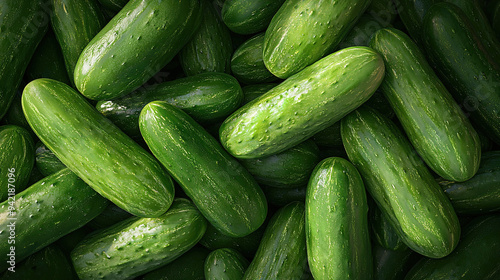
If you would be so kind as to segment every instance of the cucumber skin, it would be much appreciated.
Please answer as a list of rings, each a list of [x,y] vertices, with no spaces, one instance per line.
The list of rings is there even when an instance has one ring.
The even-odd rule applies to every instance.
[[[40,173],[44,176],[49,176],[67,167],[56,157],[56,155],[41,142],[38,142],[35,147],[35,160],[36,166]]]
[[[116,125],[128,135],[134,138],[141,137],[138,123],[140,113],[146,104],[153,101],[165,101],[183,110],[200,123],[208,123],[215,122],[226,117],[236,110],[240,105],[243,99],[243,95],[242,90],[237,80],[232,76],[222,73],[203,73],[198,75],[189,77],[182,78],[149,87],[120,98],[98,102],[96,106],[97,110]]]
[[[190,39],[201,23],[201,11],[199,1],[195,0],[175,1],[177,0],[156,1],[130,0],[126,6],[90,41],[81,54],[75,67],[74,80],[77,88],[86,97],[93,100],[101,100],[117,98],[131,92],[148,80],[170,61]]]
[[[15,244],[16,250],[16,261],[20,261],[50,244],[69,233],[81,227],[103,211],[109,203],[67,168],[41,180],[15,196],[16,224],[15,228],[16,234]],[[0,251],[4,256],[9,253],[11,244],[8,243],[9,231],[8,226],[11,221],[8,210],[9,204],[13,200],[8,200],[0,204]],[[0,264],[0,271],[7,269],[7,263]]]
[[[369,5],[371,1],[367,0],[310,1],[294,0],[287,0],[280,8],[273,18],[266,31],[263,53],[263,59],[266,66],[273,75],[283,79],[290,77],[334,50],[364,12]]]
[[[296,145],[336,122],[370,98],[382,81],[384,74],[384,64],[380,55],[368,47],[353,47],[339,51],[324,58],[283,82],[260,97],[244,105],[225,120],[220,129],[220,137],[222,145],[234,156],[238,158],[257,158],[278,153]]]
[[[385,78],[381,85],[381,90],[395,112],[413,146],[429,167],[440,176],[449,180],[464,181],[469,179],[476,173],[479,166],[481,150],[481,144],[478,135],[463,112],[428,64],[425,58],[416,45],[407,35],[398,30],[389,28],[377,31],[370,42],[370,46],[379,52],[383,57],[387,69]]]
[[[305,208],[305,214],[307,253],[311,272],[315,279],[371,279],[373,270],[372,259],[370,237],[368,226],[368,208],[366,194],[362,178],[354,166],[346,160],[338,157],[331,157],[323,160],[317,165],[312,174],[307,189]]]
[[[345,149],[350,160],[359,171],[363,178],[367,190],[375,200],[379,208],[386,214],[395,230],[406,245],[420,254],[433,258],[440,258],[449,254],[456,247],[460,234],[460,227],[458,219],[450,202],[425,165],[414,151],[409,142],[391,121],[368,107],[362,107],[345,117],[342,121],[341,132]]]
[[[374,259],[374,267],[373,280],[399,280],[404,279],[405,275],[412,267],[418,259],[423,258],[413,251],[407,248],[404,250],[393,250],[387,249],[375,243],[372,250]]]
[[[249,261],[242,256],[239,252],[233,249],[226,248],[222,248],[211,252],[207,257],[205,263],[205,280],[228,280],[241,279],[244,275],[245,271],[249,265]]]
[[[249,85],[242,87],[243,94],[244,96],[243,100],[242,105],[244,105],[264,94],[279,84],[277,83],[265,83],[263,84],[257,84]]]
[[[0,175],[2,179],[0,181],[0,202],[5,201],[9,195],[8,189],[11,188],[8,181],[9,175],[9,169],[15,168],[13,173],[14,175],[15,182],[10,184],[15,185],[15,193],[19,193],[27,187],[28,181],[35,162],[35,150],[33,141],[28,131],[21,127],[13,125],[4,125],[0,127]]]
[[[139,122],[141,132],[150,149],[191,199],[208,221],[224,234],[235,237],[241,237],[249,234],[259,228],[265,220],[267,213],[267,203],[264,194],[248,171],[244,169],[242,165],[228,154],[214,138],[190,117],[182,111],[165,102],[158,101],[150,103],[142,110]]]
[[[229,1],[225,1],[222,8],[222,18],[224,22],[229,28],[232,31],[239,34],[251,34],[263,31],[267,28],[273,17],[285,1],[286,0],[256,0],[252,1],[242,0],[231,0]]]
[[[305,230],[305,210],[304,203],[300,202],[293,202],[283,207],[276,212],[270,220],[255,256],[245,273],[243,280],[266,279],[282,279],[297,280],[301,278],[305,272],[307,261]]]
[[[374,208],[370,208],[370,221],[372,232],[371,230],[372,236],[374,241],[384,248],[391,250],[407,250],[408,248],[403,242],[385,214],[376,206],[374,204]]]
[[[370,15],[364,14],[366,15],[361,16],[349,33],[348,33],[340,43],[337,49],[343,49],[348,47],[357,46],[369,46],[370,39],[375,32],[380,29],[391,26],[390,22],[382,22]]]
[[[131,279],[160,267],[169,263],[193,247],[202,237],[206,228],[206,221],[193,204],[186,199],[175,199],[170,210],[158,218],[145,218],[133,217],[105,229],[94,232],[85,238],[71,253],[71,258],[75,269],[80,279],[118,279],[122,280]]]
[[[470,115],[475,124],[497,143],[500,143],[500,68],[495,70],[495,63],[499,65],[500,61],[492,61],[486,49],[485,40],[481,39],[479,32],[463,11],[455,5],[448,3],[439,3],[432,7],[426,15],[423,26],[425,37],[424,43],[427,55],[433,63],[437,73],[463,107],[465,112]]]
[[[134,215],[144,217],[154,217],[163,214],[169,207],[173,199],[173,182],[157,160],[100,114],[79,94],[69,86],[53,80],[45,79],[38,79],[28,84],[25,88],[22,99],[23,110],[28,121],[35,132],[46,146],[67,166],[95,190],[123,209]]]
[[[412,39],[420,46],[423,46],[422,31],[423,31],[422,26],[424,18],[426,14],[430,7],[442,0],[396,0],[395,2],[399,5],[398,12],[403,23]]]

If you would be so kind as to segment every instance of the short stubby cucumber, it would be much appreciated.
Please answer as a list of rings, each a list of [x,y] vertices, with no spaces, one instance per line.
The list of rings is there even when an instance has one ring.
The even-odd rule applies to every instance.
[[[237,251],[233,249],[227,248],[223,248],[212,251],[208,256],[205,263],[205,280],[228,280],[241,279],[243,276],[250,262]]]

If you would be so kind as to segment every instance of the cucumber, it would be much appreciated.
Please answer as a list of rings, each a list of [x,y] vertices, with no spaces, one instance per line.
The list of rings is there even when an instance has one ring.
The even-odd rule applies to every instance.
[[[121,10],[129,1],[130,0],[99,0],[100,4],[107,9],[117,12]]]
[[[189,200],[183,199],[175,199],[171,207],[165,214],[155,218],[145,218],[133,217],[105,229],[96,232],[86,237],[71,253],[71,258],[75,269],[80,279],[118,279],[122,280],[131,279],[167,264],[171,262],[193,247],[202,237],[206,228],[206,220]]]
[[[201,19],[201,12],[199,0],[188,0],[180,1],[176,0],[156,1],[130,0],[126,6],[95,36],[82,52],[75,67],[74,80],[77,88],[86,97],[93,100],[103,100],[117,98],[133,91],[152,77],[171,60],[190,39],[200,25]]]
[[[491,151],[482,154],[481,164],[478,171],[474,177],[467,181],[463,182],[457,182],[442,180],[439,183],[450,200],[457,213],[464,214],[479,214],[500,211],[500,180],[500,151]]]
[[[265,197],[255,180],[242,165],[228,154],[212,136],[184,112],[165,102],[158,101],[149,103],[142,111],[139,120],[141,133],[152,152],[160,161],[211,224],[226,235],[237,237],[241,237],[249,234],[261,226],[267,214],[267,205]]]
[[[21,261],[27,257],[82,226],[102,212],[109,202],[93,190],[72,172],[68,169],[65,169],[45,178],[0,204],[0,253],[4,256],[11,253],[11,246],[15,246],[15,262]],[[9,227],[15,222],[15,240],[9,237],[13,233]],[[3,261],[0,265],[0,271],[7,269],[8,263]]]
[[[317,163],[319,162],[319,149],[313,140],[306,140],[296,146],[277,154],[257,159],[241,159],[240,162],[254,177],[259,184],[280,188],[293,188],[307,185],[310,176]]]
[[[44,178],[43,173],[42,175],[36,166],[37,165],[34,165],[31,172],[29,176],[29,178],[27,186],[30,186],[34,184]]]
[[[111,203],[106,208],[103,212],[88,223],[89,227],[96,230],[109,227],[113,225],[126,219],[131,217],[131,214],[123,210],[117,206]]]
[[[293,0],[287,0],[281,7],[273,18],[266,31],[263,52],[263,59],[266,66],[273,75],[285,79],[299,72],[306,67],[314,63],[325,55],[333,51],[350,30],[372,1],[366,0],[311,1]]]
[[[243,96],[242,90],[236,79],[229,75],[222,73],[203,73],[198,75],[174,80],[155,85],[133,93],[124,97],[111,100],[103,101],[98,102],[96,106],[98,111],[102,113],[105,117],[109,119],[128,135],[135,138],[140,137],[140,133],[138,123],[140,112],[147,103],[154,101],[165,101],[177,107],[182,109],[200,123],[215,122],[226,117],[238,108],[242,102]]]
[[[90,227],[85,226],[78,229],[71,232],[71,233],[67,234],[59,239],[54,244],[58,245],[64,253],[65,255],[69,256],[71,252],[78,244],[80,242],[89,234],[93,231],[89,228]]]
[[[373,239],[377,243],[383,247],[387,249],[394,250],[404,250],[408,248],[403,242],[394,228],[391,224],[388,217],[375,205],[370,208],[370,217],[371,231]]]
[[[409,139],[418,153],[432,170],[442,177],[450,180],[463,181],[470,179],[478,170],[480,159],[480,141],[478,135],[463,112],[433,71],[416,45],[408,36],[399,30],[389,28],[377,31],[369,44],[383,56],[387,72],[381,86],[381,90],[393,108]]]
[[[442,0],[399,0],[395,2],[399,5],[398,9],[399,15],[410,36],[419,46],[423,46],[422,30],[423,22],[424,18],[427,12],[433,4],[440,2]]]
[[[0,77],[0,120],[5,115],[21,83],[25,71],[37,46],[44,36],[47,29],[48,17],[48,0],[2,0],[0,3],[0,13],[1,17],[0,26],[1,33],[0,38],[0,73],[3,73]]]
[[[19,91],[18,92],[14,98],[9,108],[2,121],[4,121],[6,125],[7,124],[19,126],[27,130],[30,134],[33,140],[38,139],[26,119],[22,110],[21,99],[22,93],[23,92]]]
[[[351,30],[344,38],[340,43],[338,49],[343,49],[348,47],[357,46],[368,46],[371,38],[374,33],[378,30],[387,27],[391,26],[389,22],[383,21],[377,18],[370,15],[365,14],[359,18],[359,19]]]
[[[481,40],[479,32],[461,9],[451,3],[440,3],[433,6],[428,12],[424,21],[425,46],[427,55],[434,64],[437,73],[457,100],[462,106],[464,111],[470,116],[472,121],[491,138],[496,142],[500,144],[500,68],[496,70],[494,64],[500,62],[491,60],[485,48],[484,40]]]
[[[205,272],[205,280],[227,280],[240,279],[244,276],[245,271],[249,264],[249,261],[242,256],[239,252],[233,249],[226,248],[222,248],[211,252],[206,259],[204,268]]]
[[[343,143],[342,142],[340,127],[341,127],[341,122],[339,121],[321,131],[315,134],[312,138],[317,145],[321,147],[342,147]]]
[[[222,18],[224,22],[229,28],[232,31],[239,34],[254,34],[263,31],[267,28],[273,17],[285,1],[286,0],[256,0],[252,1],[242,0],[230,0],[224,2],[222,9]]]
[[[412,267],[415,263],[415,262],[422,257],[413,251],[407,248],[406,250],[393,250],[387,249],[374,242],[372,251],[374,259],[374,265],[373,280],[399,280],[404,279],[405,275]]]
[[[56,157],[57,156],[40,141],[35,145],[35,161],[37,168],[43,176],[48,176],[53,174],[67,167]]]
[[[0,181],[0,202],[5,201],[8,197],[13,196],[26,188],[35,160],[35,150],[33,141],[28,131],[21,127],[12,125],[0,126],[0,175],[2,179]]]
[[[240,108],[225,120],[220,129],[221,144],[234,156],[238,158],[258,158],[278,153],[288,149],[302,142],[336,122],[370,98],[380,84],[384,76],[384,64],[379,54],[367,47],[353,47],[339,51],[324,58],[291,77],[265,94]],[[347,74],[351,79],[344,79]]]
[[[287,279],[291,280],[300,279],[305,272],[307,264],[305,229],[305,208],[303,202],[293,202],[283,207],[276,212],[270,220],[256,254],[244,275],[243,280],[266,279]]]
[[[242,105],[244,105],[264,94],[279,84],[277,83],[262,83],[264,84],[259,84],[247,85],[243,87],[242,88],[243,94],[244,96],[243,100]]]
[[[342,120],[341,129],[343,143],[350,161],[358,168],[367,189],[383,213],[388,217],[391,224],[405,244],[418,253],[433,258],[441,258],[451,253],[456,246],[460,235],[460,227],[458,219],[450,202],[425,165],[415,152],[409,142],[397,128],[394,123],[373,109],[366,107],[362,107],[347,116]]]
[[[105,17],[98,4],[98,0],[89,0],[85,1],[77,0],[51,0],[52,4],[51,23],[56,36],[61,47],[65,65],[71,83],[74,87],[74,77],[75,67],[82,51],[100,30],[105,26],[106,22]],[[43,77],[47,79],[52,77]]]
[[[269,204],[280,207],[284,206],[294,201],[305,202],[306,192],[307,187],[303,185],[298,187],[290,188],[283,188],[267,186],[261,186],[265,194]]]
[[[314,279],[371,279],[373,268],[372,262],[368,261],[372,259],[370,237],[368,227],[368,208],[366,194],[362,178],[354,166],[345,159],[333,157],[323,160],[316,166],[308,183],[305,206],[305,215],[307,250],[307,255],[310,269]]]
[[[264,63],[262,54],[264,41],[264,33],[260,33],[246,41],[236,49],[231,59],[231,69],[234,76],[243,83],[248,84],[264,83],[269,82],[276,81],[278,78],[269,72]]]
[[[43,143],[67,166],[100,194],[131,214],[143,217],[155,217],[164,213],[169,207],[173,199],[174,190],[171,179],[156,159],[123,133],[107,119],[96,111],[83,97],[70,87],[60,82],[48,79],[38,79],[28,84],[25,88],[22,99],[23,110],[28,121]]]
[[[180,63],[186,76],[191,76],[205,72],[220,72],[229,74],[231,71],[231,56],[233,52],[233,48],[229,29],[225,26],[210,0],[200,0],[201,8],[204,12],[200,26],[189,42],[183,47],[179,54]]]
[[[436,260],[430,259],[423,259],[416,264],[407,275],[405,280],[411,280],[424,279],[429,280],[436,279],[449,279],[476,280],[474,279],[490,280],[499,279],[500,275],[500,241],[498,237],[500,234],[500,215],[479,216],[469,223],[465,228],[463,237],[454,252],[445,258]]]

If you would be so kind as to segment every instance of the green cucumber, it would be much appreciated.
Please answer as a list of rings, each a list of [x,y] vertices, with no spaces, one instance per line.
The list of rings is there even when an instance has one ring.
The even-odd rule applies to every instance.
[[[342,142],[340,127],[341,127],[341,122],[339,121],[321,131],[315,134],[312,138],[317,145],[321,147],[342,147],[343,143]]]
[[[422,31],[423,21],[426,14],[428,10],[433,4],[437,3],[442,0],[398,0],[395,2],[399,4],[398,10],[400,18],[401,19],[409,34],[412,38],[419,46],[423,45]]]
[[[314,63],[325,55],[333,51],[350,30],[372,1],[366,0],[313,1],[287,0],[281,7],[275,15],[266,31],[263,52],[263,59],[266,66],[273,75],[285,79],[299,72],[306,67]]]
[[[241,159],[240,162],[254,177],[259,184],[282,188],[293,188],[307,185],[310,176],[317,163],[319,162],[319,149],[313,140],[307,140],[296,146],[277,154],[261,158],[253,159]]]
[[[3,73],[0,77],[0,120],[5,115],[21,83],[25,71],[37,46],[44,36],[48,25],[48,0],[2,0],[0,3],[0,13],[1,17],[0,26],[1,33],[0,38],[0,73]]]
[[[65,65],[71,84],[74,85],[74,77],[75,67],[82,51],[100,30],[105,26],[106,22],[105,18],[98,4],[97,0],[88,0],[84,1],[78,0],[51,0],[52,4],[51,22],[58,41],[61,47]],[[52,77],[43,77],[47,79]]]
[[[48,176],[53,174],[67,167],[56,157],[56,155],[41,142],[38,142],[35,147],[35,162],[38,169],[43,176]]]
[[[150,103],[142,110],[139,120],[141,133],[152,152],[165,167],[211,224],[228,236],[241,237],[249,234],[261,226],[267,214],[267,205],[265,197],[255,180],[241,164],[229,155],[213,137],[184,112],[165,102],[159,101]]]
[[[14,195],[22,191],[26,188],[35,160],[35,150],[33,141],[28,131],[21,127],[13,125],[0,126],[0,175],[2,179],[0,181],[0,202],[4,201],[9,197]]]
[[[412,249],[422,255],[434,258],[440,258],[449,254],[456,247],[460,234],[460,227],[458,219],[450,202],[429,171],[422,160],[418,157],[410,143],[394,123],[373,109],[366,107],[362,107],[342,119],[341,131],[343,142],[350,161],[358,168],[367,189],[405,244]]]
[[[28,121],[43,143],[67,166],[100,194],[109,199],[121,208],[132,214],[143,217],[154,217],[163,214],[169,207],[173,199],[173,185],[171,179],[157,160],[122,132],[107,119],[96,111],[83,97],[69,86],[57,81],[46,79],[38,79],[30,83],[25,87],[22,99],[23,110]]]
[[[231,69],[234,76],[243,83],[248,84],[264,83],[269,82],[276,81],[278,78],[269,72],[264,63],[262,54],[264,41],[264,33],[260,33],[246,41],[235,50],[231,60]]]
[[[62,237],[54,243],[58,245],[65,254],[65,255],[69,256],[71,252],[86,236],[92,232],[92,231],[89,227],[85,226],[84,226]]]
[[[126,219],[131,217],[131,214],[125,211],[114,204],[110,203],[106,209],[99,215],[92,220],[88,224],[89,227],[96,230],[109,227],[113,225]]]
[[[421,256],[409,249],[403,250],[393,250],[387,249],[374,242],[372,249],[374,261],[374,265],[373,280],[399,280],[404,279],[405,275],[412,267],[415,263]]]
[[[279,84],[275,83],[265,83],[263,84],[259,84],[249,85],[242,87],[243,94],[244,96],[243,100],[242,105],[244,105],[255,99],[260,96],[267,92]]]
[[[349,33],[348,33],[340,43],[337,49],[343,49],[348,47],[357,46],[368,46],[371,38],[374,33],[378,30],[390,26],[389,22],[382,21],[370,15],[366,15],[361,16]]]
[[[371,279],[373,268],[372,261],[371,248],[368,224],[368,208],[366,194],[362,178],[354,166],[345,159],[333,157],[322,160],[315,168],[308,183],[305,206],[305,218],[308,262],[314,279]]]
[[[467,181],[463,182],[457,182],[442,180],[439,183],[450,200],[457,213],[466,214],[479,214],[500,211],[500,151],[490,151],[482,154],[481,163],[478,171],[474,177]]]
[[[189,200],[183,199],[175,199],[171,207],[165,214],[155,218],[145,218],[133,217],[112,226],[89,235],[71,252],[71,258],[75,269],[80,279],[117,279],[124,280],[131,279],[167,264],[171,262],[193,247],[202,237],[206,228],[206,220]]]
[[[205,280],[227,280],[242,279],[243,276],[250,262],[237,251],[233,249],[227,248],[222,248],[214,251],[209,254],[205,262]]]
[[[453,4],[447,3],[440,3],[433,6],[428,12],[424,21],[425,46],[427,55],[434,64],[437,73],[460,104],[465,112],[470,115],[472,121],[498,144],[500,142],[500,69],[495,69],[495,64],[500,62],[491,60],[478,31],[462,10]]]
[[[135,138],[140,136],[138,121],[140,113],[146,104],[153,101],[165,101],[183,110],[200,123],[215,122],[226,117],[238,108],[242,102],[243,96],[242,90],[236,79],[229,75],[222,73],[203,73],[198,75],[174,80],[151,86],[121,98],[98,102],[97,106],[97,110],[110,120],[128,135]]]
[[[226,119],[221,127],[220,132],[221,144],[234,156],[240,158],[257,158],[275,154],[290,148],[302,142],[336,122],[370,98],[382,81],[384,74],[384,64],[380,55],[368,47],[353,47],[339,51],[324,58],[293,76],[289,78],[260,97],[243,106]]]
[[[130,0],[126,6],[95,36],[82,52],[75,67],[74,80],[77,88],[86,97],[93,100],[113,99],[129,93],[140,86],[152,77],[171,60],[190,39],[201,23],[201,12],[199,0],[190,0],[180,1],[176,0],[156,1]]]
[[[29,178],[27,186],[30,186],[34,184],[44,178],[43,173],[42,175],[36,166],[37,165],[34,165],[31,172],[29,176]]]
[[[129,1],[130,0],[99,0],[100,4],[107,9],[116,12],[120,11]]]
[[[377,31],[370,42],[370,46],[379,52],[383,56],[387,71],[384,80],[381,85],[381,90],[393,108],[409,139],[418,153],[432,170],[442,177],[450,180],[463,181],[470,179],[478,170],[480,159],[480,141],[478,135],[463,112],[436,75],[415,43],[404,33],[396,29],[388,28]]]
[[[9,108],[2,121],[3,121],[7,124],[19,126],[25,129],[29,132],[32,137],[33,140],[37,139],[37,137],[31,128],[29,124],[26,119],[22,110],[21,99],[22,93],[23,92],[19,91],[18,92],[14,98]]]
[[[492,215],[490,216],[481,216],[468,223],[464,230],[464,234],[459,244],[452,254],[446,257],[438,260],[428,259],[423,259],[416,264],[406,276],[405,280],[415,280],[419,279],[432,280],[444,279],[455,280],[477,280],[475,279],[490,280],[499,279],[500,275],[500,238],[500,215]]]
[[[242,0],[230,0],[224,2],[222,9],[222,18],[224,22],[229,28],[232,31],[239,34],[251,34],[263,31],[267,28],[273,17],[285,1],[286,0],[256,0],[252,1]]]
[[[243,280],[268,279],[281,279],[296,280],[301,279],[307,265],[306,241],[305,232],[305,210],[304,203],[300,202],[293,202],[283,207],[276,212],[270,220],[256,254],[245,273]]]
[[[15,246],[14,255],[14,262],[18,262],[84,225],[103,211],[109,202],[93,190],[72,172],[68,169],[65,169],[45,178],[0,204],[0,253],[4,256],[12,253],[11,246]],[[7,269],[8,262],[1,262],[0,271]],[[12,222],[16,223],[14,231],[12,226]],[[15,233],[15,239],[9,237]]]
[[[403,242],[394,228],[391,224],[388,217],[375,205],[370,208],[370,217],[371,231],[374,242],[375,241],[383,247],[387,249],[394,250],[404,250],[408,248]]]
[[[265,194],[269,204],[280,207],[284,206],[294,201],[305,202],[306,192],[306,184],[301,186],[292,188],[283,188],[267,186],[261,186]]]
[[[186,76],[191,76],[206,72],[220,72],[229,74],[231,71],[231,56],[233,52],[233,48],[229,29],[226,27],[220,18],[210,0],[200,0],[201,8],[204,12],[200,26],[189,42],[183,47],[179,54],[180,63]]]

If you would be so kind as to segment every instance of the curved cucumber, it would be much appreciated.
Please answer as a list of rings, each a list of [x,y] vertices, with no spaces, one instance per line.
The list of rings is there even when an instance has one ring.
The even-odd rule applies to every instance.
[[[61,161],[98,192],[123,209],[135,215],[145,217],[154,217],[163,214],[169,207],[173,199],[173,185],[171,179],[156,159],[123,133],[107,119],[96,111],[83,97],[69,86],[57,81],[46,79],[38,79],[28,84],[25,88],[22,99],[23,110],[29,123],[42,141]]]
[[[324,58],[293,76],[289,78],[260,97],[243,106],[225,120],[220,129],[221,144],[234,156],[240,158],[257,158],[279,153],[296,145],[336,122],[370,98],[380,84],[384,76],[384,64],[379,54],[367,47],[353,47],[339,51]]]
[[[205,280],[225,280],[242,279],[243,276],[250,262],[244,258],[239,252],[233,249],[226,248],[222,248],[211,252],[208,256],[205,263]]]
[[[371,279],[373,268],[371,250],[370,237],[368,227],[368,208],[366,194],[362,178],[354,166],[345,159],[332,157],[322,161],[317,165],[312,174],[307,189],[305,208],[307,250],[307,254],[312,275],[316,280],[329,279]]]
[[[222,9],[222,18],[225,24],[234,32],[240,34],[251,34],[263,31],[267,28],[273,17],[285,1],[286,0],[255,0],[251,1],[245,0],[232,0],[224,2]]]
[[[53,174],[67,167],[58,159],[56,155],[41,142],[38,142],[35,147],[35,160],[36,166],[40,173],[44,176],[48,176]]]
[[[242,104],[244,105],[255,99],[260,96],[267,92],[279,84],[275,83],[266,83],[264,84],[259,84],[249,85],[242,87],[242,89],[244,97]]]
[[[440,188],[425,165],[414,151],[409,142],[392,122],[373,109],[362,107],[343,118],[341,128],[343,141],[348,157],[357,168],[362,176],[367,189],[379,207],[389,219],[392,225],[407,246],[422,255],[434,258],[440,258],[449,254],[456,247],[460,234],[460,227],[458,219],[449,200]]]

